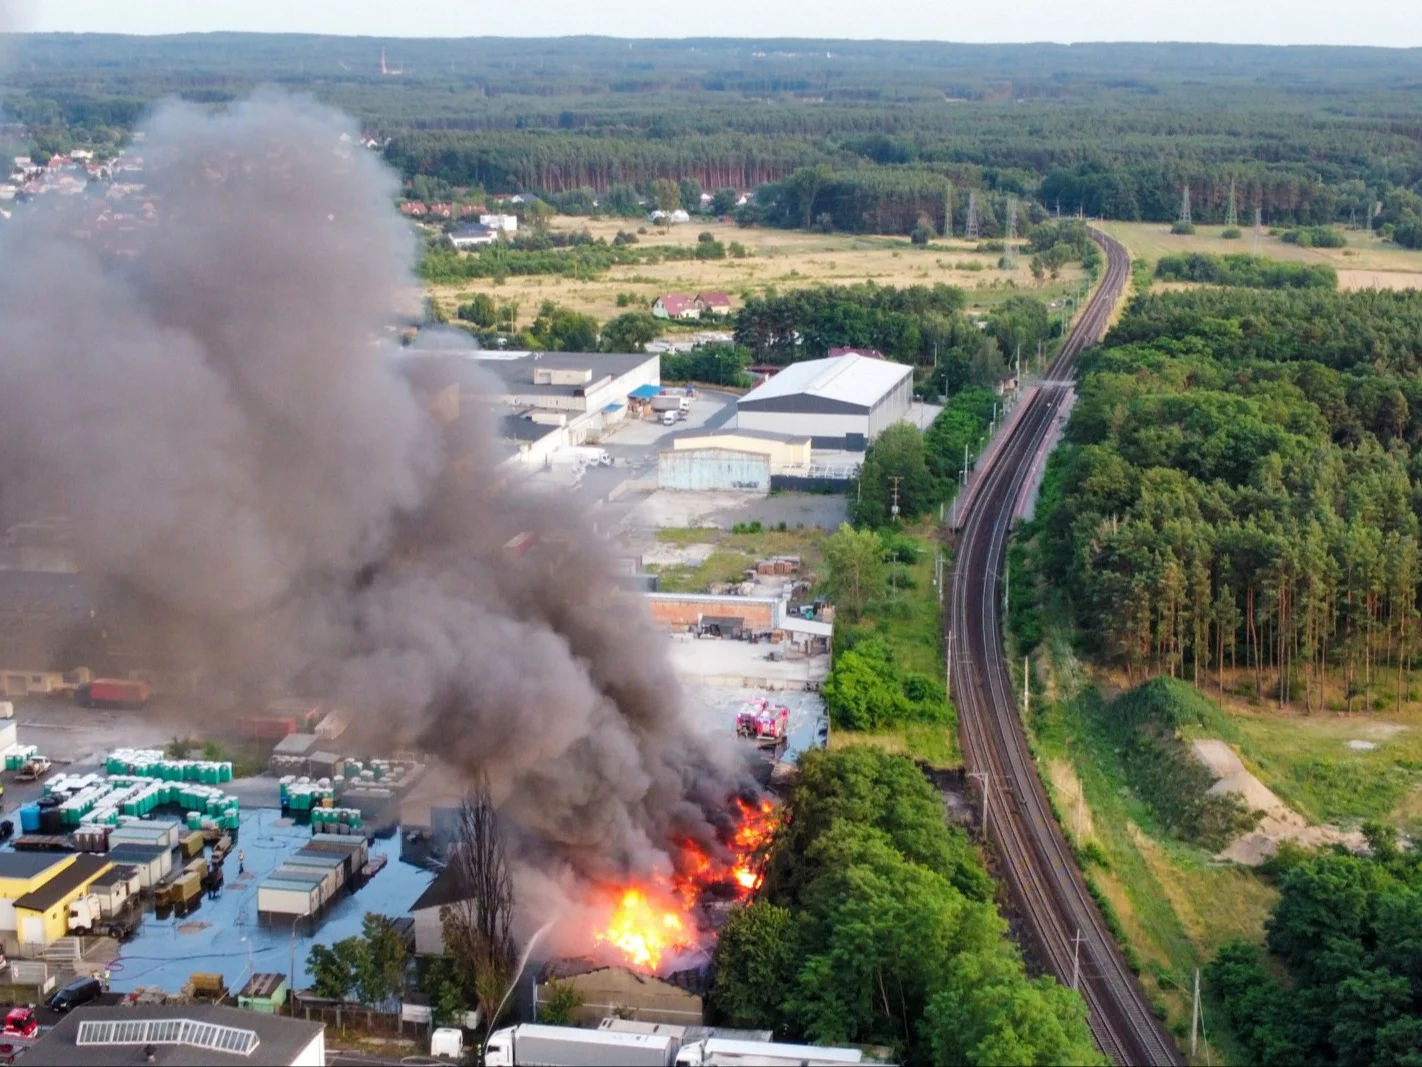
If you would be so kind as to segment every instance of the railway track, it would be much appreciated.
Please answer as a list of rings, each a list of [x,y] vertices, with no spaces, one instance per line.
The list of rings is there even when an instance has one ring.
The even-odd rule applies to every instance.
[[[959,712],[966,769],[986,791],[986,831],[1006,874],[1008,885],[1045,965],[1064,983],[1076,982],[1088,1006],[1090,1028],[1099,1047],[1117,1064],[1182,1065],[1182,1053],[1153,1013],[1144,992],[1127,965],[1090,894],[1054,816],[1029,751],[1003,649],[1000,612],[1003,568],[1014,508],[1033,464],[1066,400],[1077,354],[1102,338],[1112,310],[1129,277],[1129,257],[1121,244],[1094,230],[1091,236],[1107,255],[1104,280],[1076,324],[1047,376],[1048,381],[1030,399],[978,478],[977,487],[959,519],[960,531],[951,577],[946,624],[953,696]]]

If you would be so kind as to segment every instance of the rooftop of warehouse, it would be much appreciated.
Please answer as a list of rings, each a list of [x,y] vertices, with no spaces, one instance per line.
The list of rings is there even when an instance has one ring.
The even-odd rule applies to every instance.
[[[71,854],[58,854],[51,852],[2,852],[0,856],[0,878],[8,878],[28,880],[59,864],[66,862]]]
[[[456,384],[462,389],[484,395],[490,388],[490,374],[506,387],[559,395],[573,395],[583,386],[534,384],[534,370],[590,370],[593,383],[605,376],[620,376],[658,357],[648,354],[612,353],[537,352],[498,350],[426,349],[402,352],[397,364],[402,374],[419,389],[430,391]]]
[[[24,1053],[26,1065],[73,1065],[77,1067],[126,1067],[131,1064],[186,1065],[193,1067],[238,1064],[290,1064],[325,1028],[320,1024],[222,1006],[195,1004],[173,1005],[85,1006],[65,1015],[58,1024]],[[141,1038],[137,1042],[117,1043],[118,1032],[105,1035],[115,1043],[78,1045],[81,1023],[173,1022],[183,1020],[253,1032],[258,1043],[249,1055],[182,1043],[159,1043]]]
[[[744,404],[799,394],[805,394],[858,405],[871,405],[913,373],[912,366],[850,354],[830,359],[809,360],[791,364],[740,399],[739,403]]]
[[[791,443],[809,442],[812,438],[807,434],[797,434],[749,429],[739,429],[724,426],[712,429],[697,429],[671,435],[672,441],[678,441],[728,436]]]
[[[35,890],[14,900],[14,908],[40,912],[46,911],[99,874],[109,866],[111,861],[104,856],[86,853],[75,855],[75,861]]]

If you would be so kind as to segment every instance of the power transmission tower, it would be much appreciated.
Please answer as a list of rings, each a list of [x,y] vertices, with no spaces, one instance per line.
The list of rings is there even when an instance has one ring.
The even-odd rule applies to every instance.
[[[1183,186],[1180,213],[1178,221],[1180,225],[1188,225],[1192,224],[1190,199],[1190,189],[1188,183]]]
[[[1005,268],[1011,270],[1015,265],[1016,218],[1018,208],[1016,199],[1009,196],[1006,206],[1007,219],[1005,233]]]
[[[950,182],[944,195],[942,235],[946,238],[952,238],[952,226],[954,187]]]
[[[979,236],[979,225],[977,195],[977,190],[970,190],[965,229],[965,237],[970,240],[977,240]]]
[[[1235,181],[1231,180],[1225,223],[1226,228],[1237,228],[1238,224]]]
[[[1371,236],[1374,216],[1374,201],[1370,192],[1367,207],[1367,230]]]
[[[1259,250],[1259,245],[1262,233],[1262,207],[1256,206],[1254,210],[1254,224],[1252,242],[1252,252],[1257,255]]]

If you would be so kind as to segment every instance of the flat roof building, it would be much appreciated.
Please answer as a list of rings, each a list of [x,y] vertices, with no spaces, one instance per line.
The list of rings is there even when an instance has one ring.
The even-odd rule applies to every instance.
[[[885,429],[908,416],[912,399],[912,366],[850,353],[836,358],[805,361],[788,366],[737,401],[737,430],[809,436],[815,447],[861,451]]]
[[[325,1067],[324,1024],[222,1006],[191,1003],[160,1005],[86,1006],[72,1011],[25,1052],[24,1063],[38,1067],[126,1067],[131,1064],[153,1064],[177,1067],[224,1067],[230,1065],[283,1065],[287,1067]]]

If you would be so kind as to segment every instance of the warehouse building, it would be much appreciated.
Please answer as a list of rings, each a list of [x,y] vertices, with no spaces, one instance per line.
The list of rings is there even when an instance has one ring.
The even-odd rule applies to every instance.
[[[323,1024],[217,1005],[186,1003],[167,1005],[84,1006],[66,1015],[23,1054],[25,1064],[76,1067],[118,1067],[131,1064],[168,1065],[288,1065],[292,1067],[323,1067],[327,1063]]]
[[[74,856],[72,862],[61,869],[31,891],[13,901],[13,908],[18,928],[18,939],[22,952],[33,953],[68,934],[68,906],[86,891],[89,885],[111,867],[110,861],[104,857],[85,853]]]
[[[792,363],[738,401],[737,431],[762,431],[809,436],[815,448],[861,451],[889,426],[908,417],[912,400],[912,366],[850,354],[835,358]]]
[[[807,467],[812,462],[812,443],[809,435],[743,429],[716,429],[704,431],[694,431],[676,436],[671,443],[675,451],[694,451],[704,449],[723,449],[762,454],[768,457],[771,473],[779,473],[788,469]]]
[[[663,450],[658,456],[658,488],[665,490],[696,491],[738,491],[768,493],[770,489],[771,467],[769,457],[763,453],[721,448],[702,448],[693,450]]]

